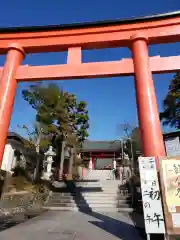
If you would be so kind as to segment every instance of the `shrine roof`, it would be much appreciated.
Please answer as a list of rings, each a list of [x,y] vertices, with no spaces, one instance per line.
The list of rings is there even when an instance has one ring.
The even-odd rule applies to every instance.
[[[103,151],[107,152],[108,150],[108,152],[115,151],[119,151],[121,147],[121,141],[117,140],[118,141],[97,141],[85,140],[83,144],[82,151],[83,152],[92,152]]]
[[[18,134],[14,132],[9,131],[8,133],[7,140],[12,139],[16,140],[22,143],[24,142],[24,139]]]
[[[80,22],[69,24],[52,25],[40,26],[30,26],[10,27],[0,27],[0,33],[22,32],[44,31],[61,30],[73,29],[84,28],[88,28],[98,27],[111,26],[119,24],[129,24],[133,23],[142,22],[165,19],[171,17],[171,18],[175,17],[180,16],[180,11],[173,11],[175,12],[170,12],[166,13],[151,15],[140,17],[135,17],[122,19],[108,20],[102,21],[90,22],[78,23]]]
[[[180,130],[176,130],[176,131],[164,133],[163,134],[164,139],[167,139],[173,137],[179,137],[180,139]]]

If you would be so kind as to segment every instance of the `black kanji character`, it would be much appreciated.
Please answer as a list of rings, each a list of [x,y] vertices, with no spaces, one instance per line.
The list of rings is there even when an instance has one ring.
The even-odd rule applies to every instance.
[[[150,224],[151,222],[152,224],[153,218],[148,214],[147,214],[145,220],[146,221]]]
[[[152,221],[153,222],[157,222],[158,228],[160,227],[160,222],[164,222],[164,220],[162,216],[160,214],[154,213],[154,217]]]
[[[160,191],[158,190],[154,191],[152,187],[150,191],[148,191],[146,190],[143,195],[144,196],[150,196],[148,197],[152,200],[159,200],[160,198]]]
[[[176,191],[176,196],[180,197],[180,188],[177,188]]]
[[[173,168],[176,174],[179,174],[180,172],[180,164],[175,164],[174,163]]]
[[[156,181],[153,181],[152,184],[152,186],[156,186]]]

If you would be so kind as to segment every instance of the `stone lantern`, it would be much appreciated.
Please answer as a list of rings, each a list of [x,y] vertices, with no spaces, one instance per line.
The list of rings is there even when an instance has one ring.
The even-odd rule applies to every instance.
[[[52,169],[53,157],[57,156],[55,155],[57,154],[53,151],[53,147],[51,146],[50,146],[47,152],[44,153],[45,157],[44,162],[44,170],[43,174],[42,179],[47,180],[51,180],[52,173]]]

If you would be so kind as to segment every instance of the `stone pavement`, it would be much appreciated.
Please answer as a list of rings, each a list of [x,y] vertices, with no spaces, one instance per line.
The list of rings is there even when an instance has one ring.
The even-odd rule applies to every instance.
[[[125,213],[97,213],[93,212],[87,214],[79,212],[68,212],[48,211],[39,216],[25,222],[12,227],[0,232],[0,240],[7,240],[11,239],[16,240],[77,240],[102,240],[113,240],[117,239],[128,240],[142,240],[131,219],[129,215]]]

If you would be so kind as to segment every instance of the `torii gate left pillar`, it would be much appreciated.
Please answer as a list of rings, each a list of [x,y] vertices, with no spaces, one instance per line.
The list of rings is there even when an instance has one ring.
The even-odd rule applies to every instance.
[[[24,52],[22,48],[17,44],[11,44],[8,48],[8,52],[0,81],[0,168],[2,164],[2,163],[5,146],[11,117],[14,100],[16,92],[17,83],[16,78],[16,72],[22,61],[24,56]]]

